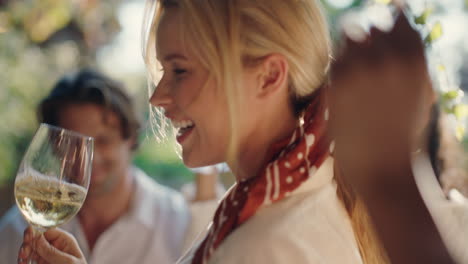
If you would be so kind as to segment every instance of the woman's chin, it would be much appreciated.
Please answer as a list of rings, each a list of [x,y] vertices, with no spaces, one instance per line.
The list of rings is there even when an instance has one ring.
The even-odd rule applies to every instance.
[[[182,159],[185,166],[189,168],[195,168],[213,165],[217,164],[222,162],[223,161],[218,161],[211,159],[205,159],[206,155],[201,154],[191,155],[187,155],[183,151],[182,155]]]
[[[192,157],[190,156],[194,156],[189,154],[188,154],[183,148],[182,151],[182,160],[185,166],[189,168],[194,168],[199,167],[204,165],[199,165],[204,163],[198,158]]]
[[[183,159],[183,162],[186,167],[191,168],[196,168],[205,166],[212,165],[212,164],[205,162],[197,160],[185,159]]]

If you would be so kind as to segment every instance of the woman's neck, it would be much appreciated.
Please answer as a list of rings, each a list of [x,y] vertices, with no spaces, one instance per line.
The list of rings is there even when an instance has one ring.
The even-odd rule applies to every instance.
[[[260,171],[271,158],[269,155],[270,150],[273,144],[291,135],[297,127],[299,122],[298,118],[293,115],[292,111],[275,111],[270,113],[269,118],[264,118],[253,131],[250,135],[246,136],[243,142],[241,142],[237,157],[235,162],[227,162],[233,172],[237,180],[240,181],[248,179],[257,176]]]

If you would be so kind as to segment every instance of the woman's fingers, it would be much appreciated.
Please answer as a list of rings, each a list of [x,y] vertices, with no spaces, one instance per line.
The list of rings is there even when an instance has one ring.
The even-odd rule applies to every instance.
[[[47,240],[50,244],[64,252],[65,252],[75,257],[79,258],[83,258],[83,254],[80,249],[78,243],[74,237],[70,234],[62,230],[58,229],[51,229],[44,233],[45,240]]]
[[[31,228],[30,226],[26,228],[23,234],[23,239],[24,243],[29,243],[30,245],[33,241],[34,236],[34,232],[32,228],[32,226]]]
[[[57,248],[51,244],[46,239],[43,235],[36,241],[36,249],[37,255],[43,259],[46,263],[74,263],[73,260],[73,256],[64,252],[61,251]]]
[[[27,263],[28,258],[30,255],[32,251],[31,245],[23,243],[20,248],[18,255],[18,264]]]
[[[70,252],[67,250],[70,246],[65,243],[74,243],[68,236],[65,232],[56,230],[52,232],[47,232],[36,240],[36,251],[37,255],[45,261],[45,263],[76,263],[75,260],[74,252]],[[58,243],[55,241],[60,241],[63,240],[60,244],[61,247],[58,248],[53,245]],[[48,239],[46,239],[46,233],[53,233],[48,235]]]
[[[27,263],[29,257],[32,252],[33,232],[31,227],[27,227],[29,228],[26,228],[23,234],[23,242],[19,250],[18,254],[18,258],[17,262],[20,264],[25,263]]]
[[[30,243],[24,242],[21,246],[19,251],[17,263],[20,264],[27,264],[30,259],[35,261],[35,263],[40,264],[44,263],[45,264],[47,263],[35,252],[33,250],[32,243]]]
[[[59,229],[52,229],[35,238],[33,232],[32,228],[29,227],[24,231],[23,242],[18,254],[18,263],[20,264],[27,263],[30,256],[39,264],[59,263],[66,264],[68,263],[81,264],[86,262],[77,242],[74,237],[66,232]],[[33,243],[34,245],[34,251],[33,248]]]
[[[23,243],[20,249],[19,253],[19,257],[22,258],[26,258],[31,254],[32,250],[31,244],[25,243]]]

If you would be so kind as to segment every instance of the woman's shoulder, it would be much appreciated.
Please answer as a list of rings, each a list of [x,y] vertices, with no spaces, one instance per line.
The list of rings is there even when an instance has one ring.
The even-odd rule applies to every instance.
[[[215,252],[212,263],[328,263],[361,263],[358,247],[355,241],[351,225],[348,217],[336,195],[336,188],[333,181],[317,189],[303,191],[264,208],[231,234]]]

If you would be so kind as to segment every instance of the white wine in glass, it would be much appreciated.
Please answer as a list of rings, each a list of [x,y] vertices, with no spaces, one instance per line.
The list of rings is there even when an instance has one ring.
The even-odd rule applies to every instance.
[[[93,138],[85,136],[75,132],[45,124],[41,124],[25,154],[18,170],[15,182],[15,194],[16,202],[23,216],[32,227],[36,236],[49,229],[67,222],[78,212],[85,200],[90,180],[93,152]]]

